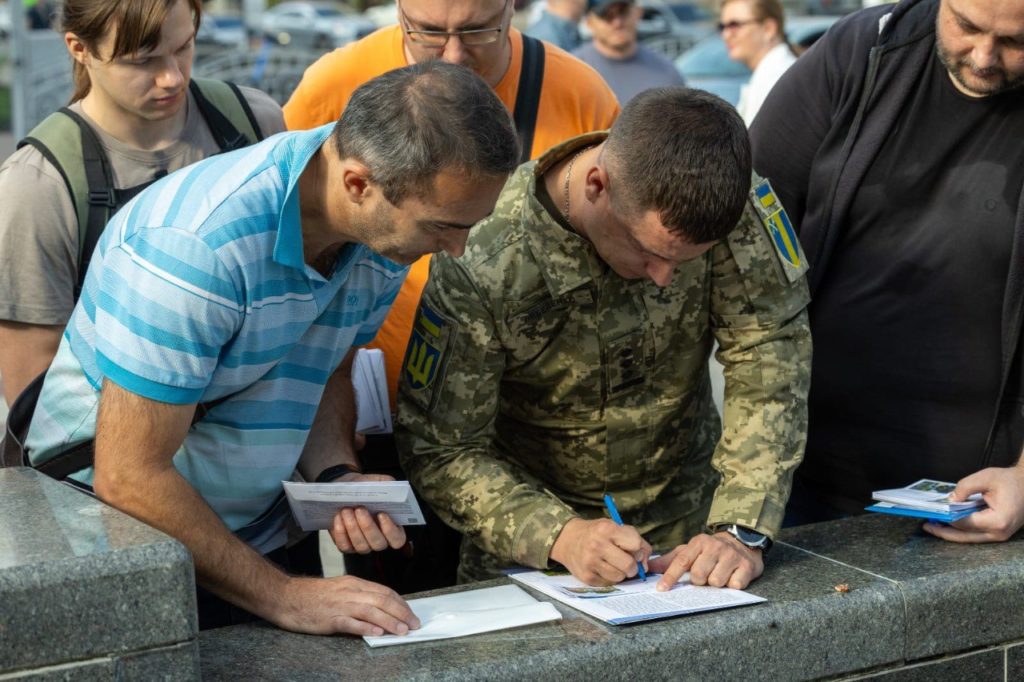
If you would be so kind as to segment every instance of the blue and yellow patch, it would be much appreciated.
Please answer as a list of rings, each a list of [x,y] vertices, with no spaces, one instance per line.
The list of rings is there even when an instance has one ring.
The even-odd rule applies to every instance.
[[[446,341],[446,321],[424,303],[420,303],[406,355],[404,371],[407,384],[414,390],[422,390],[430,387],[438,375],[442,363]]]
[[[761,180],[751,191],[751,198],[764,226],[788,282],[795,282],[807,271],[808,266],[797,235],[789,218],[774,192],[768,180]]]

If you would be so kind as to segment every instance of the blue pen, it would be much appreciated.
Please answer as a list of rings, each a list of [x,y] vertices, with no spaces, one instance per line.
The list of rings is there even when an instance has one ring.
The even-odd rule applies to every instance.
[[[604,502],[611,518],[616,524],[620,526],[624,525],[623,521],[618,511],[614,501],[611,495],[605,493],[604,498]],[[641,561],[637,561],[638,573],[642,581],[645,582],[647,577]]]

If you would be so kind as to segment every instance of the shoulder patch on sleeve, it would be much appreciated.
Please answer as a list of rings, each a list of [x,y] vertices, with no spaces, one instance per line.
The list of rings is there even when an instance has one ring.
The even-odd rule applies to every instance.
[[[431,387],[436,383],[442,383],[450,342],[458,325],[453,321],[447,319],[430,307],[426,300],[422,300],[417,311],[404,363],[403,371],[408,387],[417,393],[432,393]]]
[[[791,283],[798,281],[807,271],[809,267],[797,235],[786,212],[777,198],[768,180],[763,178],[751,188],[749,197],[773,247],[787,281]]]

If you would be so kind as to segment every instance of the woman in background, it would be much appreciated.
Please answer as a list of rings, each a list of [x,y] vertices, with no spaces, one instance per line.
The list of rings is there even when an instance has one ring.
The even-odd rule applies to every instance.
[[[784,30],[784,12],[779,0],[724,0],[721,5],[719,28],[730,59],[746,64],[753,72],[750,80],[741,90],[737,108],[748,128],[774,84],[796,59],[796,55],[786,41]]]

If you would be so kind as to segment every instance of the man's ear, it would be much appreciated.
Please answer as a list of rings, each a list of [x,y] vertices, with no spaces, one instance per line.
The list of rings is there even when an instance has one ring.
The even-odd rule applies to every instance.
[[[369,169],[362,163],[354,159],[346,159],[342,161],[341,174],[343,191],[350,201],[360,205],[375,188],[372,182]]]
[[[81,41],[77,35],[71,32],[66,32],[64,36],[65,45],[70,55],[75,62],[84,66],[88,66],[92,55],[89,49],[83,41]]]
[[[587,171],[585,178],[585,196],[588,202],[595,203],[601,195],[608,193],[609,183],[609,179],[604,166],[600,165],[590,167]]]

